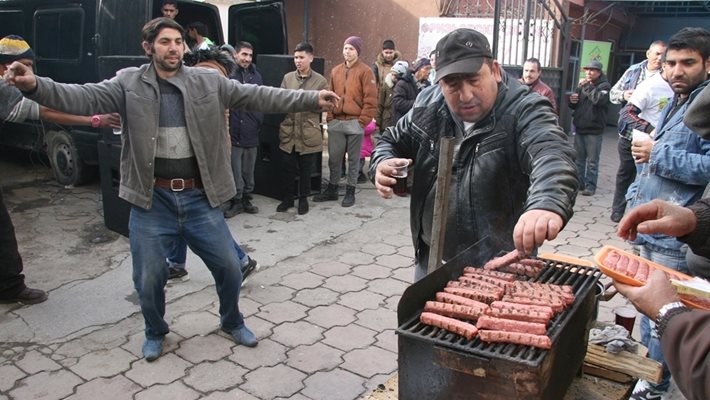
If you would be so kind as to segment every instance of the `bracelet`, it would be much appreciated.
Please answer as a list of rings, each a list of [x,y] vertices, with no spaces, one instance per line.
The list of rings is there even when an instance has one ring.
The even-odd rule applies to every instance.
[[[660,339],[662,336],[670,320],[677,315],[687,312],[689,312],[692,310],[680,302],[673,302],[665,305],[660,309],[658,314],[656,318],[656,325],[655,329]]]

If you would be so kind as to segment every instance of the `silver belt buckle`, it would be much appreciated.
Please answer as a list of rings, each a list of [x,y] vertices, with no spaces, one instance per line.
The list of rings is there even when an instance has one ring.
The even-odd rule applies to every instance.
[[[179,192],[184,190],[185,188],[185,180],[182,178],[175,178],[170,180],[170,189],[175,192]],[[176,187],[176,182],[180,183],[179,187]]]

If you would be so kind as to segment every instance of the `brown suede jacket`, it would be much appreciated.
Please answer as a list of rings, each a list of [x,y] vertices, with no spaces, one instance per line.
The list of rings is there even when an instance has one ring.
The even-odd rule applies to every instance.
[[[333,68],[330,75],[329,83],[330,89],[336,93],[341,99],[338,105],[332,112],[328,113],[328,121],[335,119],[347,120],[350,119],[358,119],[360,124],[363,128],[373,119],[376,113],[377,93],[374,74],[368,66],[358,60],[350,68],[346,67],[345,63],[340,64]]]

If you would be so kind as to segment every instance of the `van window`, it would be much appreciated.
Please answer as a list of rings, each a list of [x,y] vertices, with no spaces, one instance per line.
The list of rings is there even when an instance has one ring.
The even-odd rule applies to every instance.
[[[149,19],[149,1],[141,0],[126,1],[122,0],[104,0],[99,3],[98,33],[100,38],[99,45],[99,55],[104,56],[129,55],[134,56],[144,56],[141,45],[142,39],[142,28]]]
[[[73,8],[71,9],[53,9],[37,11],[34,15],[34,19],[33,24],[35,32],[34,36],[35,42],[33,47],[36,60],[52,60],[77,61],[81,58],[82,48],[82,35],[84,19],[84,11],[80,8]]]
[[[4,10],[0,12],[0,38],[4,37],[11,34],[23,36],[27,40],[24,30],[23,21],[24,23],[24,17],[22,11],[16,10]]]

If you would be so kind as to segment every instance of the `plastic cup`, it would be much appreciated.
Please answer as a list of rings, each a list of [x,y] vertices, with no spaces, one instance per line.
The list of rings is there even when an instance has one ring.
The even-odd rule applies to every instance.
[[[645,132],[636,129],[632,129],[632,141],[635,142],[641,142],[649,140],[652,140],[649,134]]]
[[[395,178],[396,182],[393,188],[394,195],[403,196],[407,196],[407,179],[408,173],[409,163],[408,161],[402,164],[392,165],[394,170],[391,176]]]
[[[615,315],[615,323],[625,328],[631,336],[633,330],[637,313],[636,309],[630,306],[622,306],[620,307],[616,307],[613,311]]]

